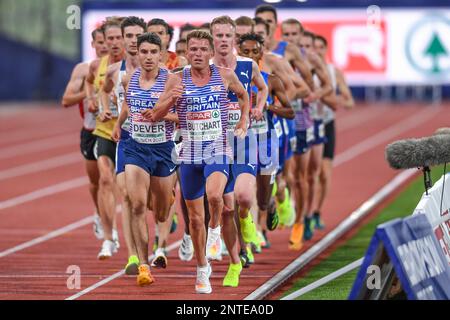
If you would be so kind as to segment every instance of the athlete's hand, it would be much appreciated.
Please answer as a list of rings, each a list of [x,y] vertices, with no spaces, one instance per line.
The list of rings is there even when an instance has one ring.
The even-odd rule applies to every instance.
[[[101,114],[100,112],[99,119],[101,122],[105,122],[112,119],[112,112],[109,110],[104,110]]]
[[[182,95],[185,89],[185,86],[181,83],[177,85],[171,90],[171,97],[170,95],[173,104],[175,104],[177,101]]]
[[[117,121],[116,125],[115,125],[111,136],[114,141],[117,142],[120,140],[121,136],[121,129]]]
[[[251,115],[254,120],[258,121],[262,119],[263,118],[263,114],[262,111],[257,108],[252,108],[250,112],[251,112]]]
[[[317,96],[315,92],[311,92],[304,100],[306,103],[310,103],[316,101],[318,97]]]
[[[247,134],[248,122],[248,117],[246,116],[242,116],[241,114],[241,118],[240,120],[237,124],[234,131],[234,135],[239,138],[242,139],[244,139],[245,138]]]
[[[145,110],[140,110],[141,114],[145,120],[152,122],[154,122],[153,115],[153,110],[151,109],[143,109]]]
[[[97,99],[93,98],[89,98],[88,103],[88,108],[89,112],[94,113],[98,112],[98,104]]]

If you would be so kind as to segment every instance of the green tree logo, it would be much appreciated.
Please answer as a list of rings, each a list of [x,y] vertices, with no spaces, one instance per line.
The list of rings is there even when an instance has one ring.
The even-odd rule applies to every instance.
[[[430,43],[424,53],[424,55],[429,56],[432,60],[433,67],[432,68],[432,73],[438,73],[442,70],[439,66],[439,57],[442,56],[447,56],[448,53],[442,43],[437,33],[435,32],[434,32]]]

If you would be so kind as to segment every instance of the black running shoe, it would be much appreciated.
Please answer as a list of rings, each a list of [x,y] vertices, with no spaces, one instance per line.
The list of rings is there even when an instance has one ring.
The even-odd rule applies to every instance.
[[[268,230],[272,231],[276,229],[279,223],[279,218],[277,210],[274,202],[271,202],[269,206],[267,217],[266,219],[266,223]]]

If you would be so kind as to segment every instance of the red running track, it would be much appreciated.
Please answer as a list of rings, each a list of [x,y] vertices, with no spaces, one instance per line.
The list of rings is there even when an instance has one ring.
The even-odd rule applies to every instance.
[[[96,256],[102,243],[94,237],[89,219],[94,209],[88,191],[81,154],[78,150],[80,121],[76,109],[64,110],[55,105],[38,107],[1,106],[0,111],[0,132],[4,138],[0,143],[0,299],[66,299],[80,292],[79,299],[243,299],[319,240],[327,231],[331,230],[397,174],[386,165],[384,158],[384,148],[386,144],[401,138],[431,135],[437,127],[448,126],[447,120],[450,114],[450,105],[439,107],[412,105],[407,106],[365,105],[350,111],[342,110],[337,113],[337,153],[331,191],[323,212],[327,229],[315,234],[313,240],[307,242],[301,252],[288,251],[287,246],[289,230],[278,230],[269,234],[272,247],[255,256],[256,264],[243,270],[239,288],[223,288],[221,284],[227,268],[227,257],[221,262],[214,262],[212,279],[213,291],[212,295],[199,295],[194,293],[195,271],[195,261],[187,263],[179,261],[176,248],[169,253],[169,265],[167,269],[152,271],[157,281],[151,286],[142,289],[136,285],[135,278],[118,274],[126,261],[125,243],[122,237],[119,253],[107,261],[97,261]],[[81,289],[71,289],[67,287],[67,268],[74,265],[81,269]],[[176,233],[170,236],[170,244],[181,239],[183,226],[181,221]],[[149,216],[151,240],[154,232],[152,220]],[[59,235],[52,237],[48,233],[60,230]],[[78,222],[71,229],[59,229]],[[25,248],[16,247],[26,243]]]

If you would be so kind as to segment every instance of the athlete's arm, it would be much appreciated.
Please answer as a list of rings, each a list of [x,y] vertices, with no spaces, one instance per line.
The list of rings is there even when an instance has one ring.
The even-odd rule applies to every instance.
[[[173,122],[178,124],[179,123],[179,119],[177,113],[171,112],[170,111],[167,115],[162,118],[164,120]]]
[[[327,69],[325,65],[319,57],[318,55],[314,54],[309,54],[308,57],[312,64],[319,79],[321,84],[320,88],[314,91],[316,97],[319,99],[333,92],[333,88],[331,84],[331,82]]]
[[[103,121],[110,120],[112,117],[112,113],[110,109],[110,95],[116,83],[118,76],[118,69],[119,63],[115,63],[115,64],[108,66],[107,71],[105,77],[104,83],[99,93],[101,103],[102,107],[103,105],[102,112],[98,117]]]
[[[262,76],[258,66],[254,60],[252,63],[252,82],[257,88],[256,108],[252,109],[252,114],[255,119],[259,120],[263,117],[262,113],[266,104],[267,99],[268,95],[268,89],[263,77]]]
[[[176,73],[174,74],[169,74],[168,79],[166,83],[164,92],[161,95],[153,109],[149,110],[149,112],[143,116],[149,120],[155,122],[159,121],[165,116],[169,113],[171,107],[176,104],[178,98],[180,98],[184,91],[184,88],[181,81],[182,73]]]
[[[61,102],[64,107],[69,107],[77,104],[81,102],[86,97],[86,93],[83,87],[83,83],[87,74],[90,66],[86,63],[80,63],[75,66],[72,72],[71,77],[67,85]]]
[[[242,84],[239,80],[234,71],[227,68],[219,68],[220,72],[225,84],[227,84],[228,90],[233,92],[236,94],[241,111],[241,117],[235,128],[234,135],[242,139],[246,137],[249,120],[248,117],[250,109],[249,101],[249,97],[247,92]]]
[[[296,69],[298,69],[303,78],[308,85],[311,90],[314,90],[314,84],[311,71],[307,64],[303,58],[300,53],[300,51],[296,46],[292,44],[287,44],[286,49],[287,53],[290,58],[288,59]]]
[[[98,102],[96,98],[94,85],[95,75],[99,66],[100,59],[96,59],[90,63],[89,68],[88,74],[86,77],[85,82],[85,86],[86,96],[88,100],[88,108],[90,112],[94,113],[98,111]]]
[[[342,105],[346,108],[353,108],[355,105],[353,97],[350,89],[348,86],[342,71],[336,68],[336,80],[338,89],[340,93],[341,94],[337,97],[342,97]]]
[[[121,112],[115,125],[112,133],[112,137],[115,142],[119,142],[121,135],[121,128],[123,124],[126,120],[129,115],[129,108],[125,98],[123,102]]]
[[[277,98],[281,104],[281,107],[274,105],[269,105],[267,109],[272,112],[281,117],[289,119],[293,119],[295,116],[294,111],[291,105],[287,96],[286,96],[284,87],[282,81],[278,77],[274,75],[269,75],[269,85],[272,95]]]

